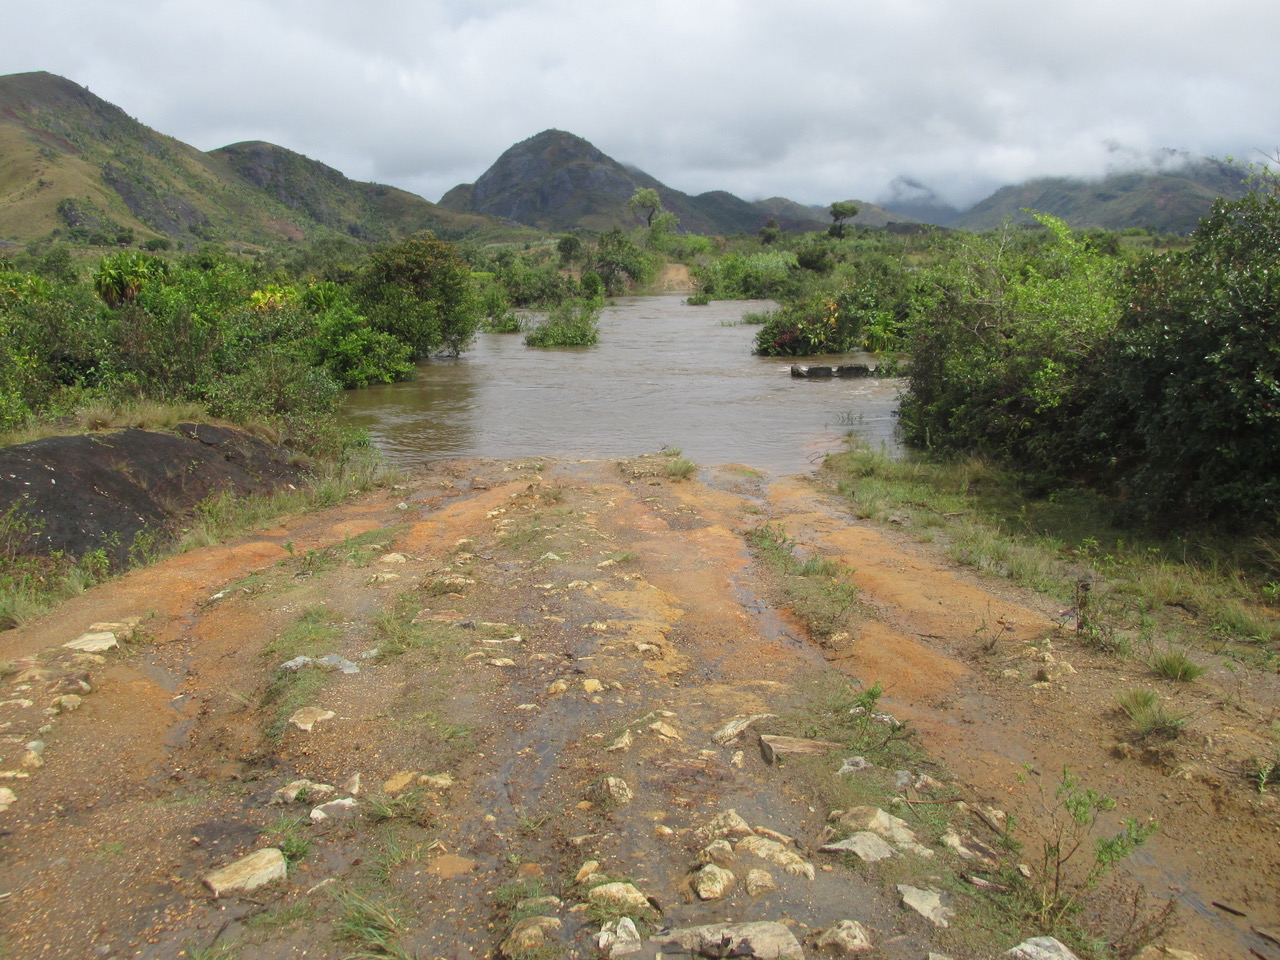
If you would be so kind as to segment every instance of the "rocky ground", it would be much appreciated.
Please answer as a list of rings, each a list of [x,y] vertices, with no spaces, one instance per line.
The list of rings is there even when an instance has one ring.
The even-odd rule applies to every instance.
[[[1119,874],[1125,886],[1180,905],[1162,944],[1205,957],[1280,957],[1280,807],[1243,774],[1278,704],[1274,674],[1216,668],[1178,696],[1195,714],[1187,734],[1158,748],[1130,741],[1114,709],[1116,687],[1146,682],[1143,666],[1078,647],[1052,604],[955,568],[909,530],[859,521],[815,479],[772,479],[732,466],[677,480],[660,457],[616,463],[447,463],[389,489],[221,546],[188,552],[89,591],[41,620],[0,634],[0,957],[180,958],[811,956],[931,957],[1056,956],[996,890],[1020,864],[1033,874],[1064,766],[1120,804],[1099,825],[1111,833],[1122,815],[1161,826]],[[860,597],[846,628],[814,640],[777,602],[777,577],[748,550],[747,533],[768,523],[797,552],[846,564]],[[1125,897],[1114,887],[1089,908],[1100,936],[1123,931]],[[1025,841],[1019,855],[1000,846],[1005,830]]]

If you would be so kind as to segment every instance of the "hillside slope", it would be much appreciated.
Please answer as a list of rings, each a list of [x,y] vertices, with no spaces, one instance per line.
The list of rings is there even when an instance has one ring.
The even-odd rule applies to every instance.
[[[95,235],[99,244],[132,229],[136,240],[162,236],[179,242],[232,241],[256,243],[340,233],[365,239],[393,238],[427,227],[443,232],[470,230],[484,221],[439,210],[430,202],[394,188],[351,181],[333,168],[271,144],[240,144],[207,153],[143,125],[119,108],[67,79],[44,72],[0,76],[0,236],[22,241],[58,233],[82,240]]]
[[[1240,168],[1218,161],[1203,158],[1166,171],[1135,171],[1116,174],[1094,181],[1065,178],[1039,178],[1003,188],[946,224],[960,229],[981,230],[994,228],[1007,218],[1019,223],[1032,222],[1025,209],[1050,213],[1079,228],[1096,227],[1116,230],[1138,226],[1159,233],[1189,234],[1209,212],[1218,196],[1236,200],[1245,193]]]
[[[646,173],[624,166],[581,137],[560,130],[547,130],[512,146],[473,184],[460,184],[442,198],[439,205],[453,210],[499,217],[551,232],[562,232],[579,228],[601,231],[616,227],[631,229],[640,223],[637,215],[627,209],[627,201],[637,189],[656,189],[666,209],[678,216],[682,230],[705,234],[754,232],[764,225],[771,211],[723,191],[712,191],[694,197],[669,187]],[[793,212],[784,228],[793,229],[818,229],[824,226],[817,217],[796,217]]]

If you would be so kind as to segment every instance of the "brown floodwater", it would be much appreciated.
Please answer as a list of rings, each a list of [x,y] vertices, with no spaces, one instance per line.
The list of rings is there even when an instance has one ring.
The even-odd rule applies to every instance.
[[[522,335],[482,334],[460,358],[424,361],[414,381],[348,392],[343,413],[348,423],[365,429],[390,460],[401,465],[459,457],[513,458],[539,456],[579,459],[627,457],[674,447],[701,467],[737,463],[780,475],[811,470],[827,451],[840,449],[849,431],[896,450],[895,413],[901,381],[886,379],[797,380],[790,376],[791,359],[755,357],[751,352],[757,325],[733,325],[747,312],[770,309],[769,302],[720,301],[701,307],[686,306],[683,294],[622,298],[602,312],[599,345],[587,348],[537,349],[524,346]],[[803,363],[857,362],[857,357],[807,358]]]

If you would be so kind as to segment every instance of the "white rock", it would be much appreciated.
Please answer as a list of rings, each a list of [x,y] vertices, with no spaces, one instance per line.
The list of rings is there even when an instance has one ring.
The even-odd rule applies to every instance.
[[[860,831],[845,839],[834,843],[824,845],[820,849],[825,852],[849,852],[853,853],[865,862],[876,862],[893,856],[897,853],[888,843],[877,835],[868,831]]]
[[[321,783],[315,783],[307,779],[299,779],[292,782],[274,792],[271,803],[275,804],[295,802],[300,797],[306,800],[319,800],[327,798],[336,792],[333,786]]]
[[[0,812],[5,812],[17,802],[17,797],[13,790],[5,787],[0,787]]]
[[[708,863],[690,877],[690,886],[698,897],[704,901],[720,899],[736,885],[736,876],[730,871],[713,863]]]
[[[902,898],[903,904],[911,908],[937,926],[948,927],[950,919],[954,917],[954,912],[942,904],[939,892],[929,889],[923,889],[899,883],[897,889]]]
[[[845,919],[837,922],[819,935],[815,943],[818,948],[831,948],[846,955],[868,951],[874,948],[866,929],[859,922]]]
[[[591,903],[635,917],[650,917],[655,913],[646,896],[631,883],[615,881],[595,886],[588,892],[587,900]]]
[[[1003,955],[1020,960],[1077,960],[1076,955],[1062,943],[1054,938],[1045,936],[1032,938],[1021,943],[1009,950]]]
[[[735,739],[755,722],[765,719],[776,718],[777,715],[766,713],[760,714],[735,716],[725,723],[722,727],[712,734],[712,741],[721,745],[726,745]]]
[[[725,923],[677,929],[653,938],[665,946],[674,946],[696,955],[711,956],[726,956],[759,960],[803,960],[803,949],[791,931],[782,923],[766,921],[732,924]]]
[[[632,745],[634,740],[632,732],[628,729],[608,746],[606,750],[612,752],[627,751]]]
[[[285,878],[287,874],[287,864],[281,850],[268,846],[206,876],[204,882],[217,898],[230,891],[250,891],[265,884]]]
[[[310,813],[310,819],[315,822],[322,822],[329,819],[351,819],[357,815],[357,801],[352,798],[341,798],[323,804],[312,809]]]
[[[117,648],[119,644],[115,633],[110,631],[84,633],[73,641],[63,644],[64,648],[91,653],[98,653]]]
[[[753,868],[747,872],[744,883],[747,893],[751,896],[758,896],[777,889],[777,885],[772,875],[767,871],[757,868]]]
[[[559,930],[563,924],[558,918],[536,916],[523,919],[517,923],[500,947],[501,954],[513,960],[537,950],[546,944],[546,934]]]
[[[288,721],[304,732],[311,732],[315,723],[335,718],[336,713],[330,710],[316,707],[306,707],[295,712]]]
[[[838,775],[846,775],[876,769],[876,765],[861,756],[846,757],[837,772]]]
[[[633,798],[633,793],[625,781],[616,777],[605,777],[596,784],[592,792],[594,797],[599,800],[621,804],[629,803]]]
[[[754,836],[754,832],[748,823],[737,812],[735,808],[726,810],[712,818],[709,822],[695,831],[695,836],[699,841],[706,843],[718,838],[728,838],[733,839]]]
[[[864,806],[855,808],[840,815],[838,823],[861,831],[870,831],[896,844],[899,848],[922,857],[929,858],[934,857],[934,852],[918,842],[915,834],[904,821],[877,808]]]
[[[810,880],[814,880],[815,872],[813,865],[779,842],[763,837],[752,836],[739,840],[735,848],[738,853],[746,851],[782,867],[787,873],[797,876],[803,876]]]

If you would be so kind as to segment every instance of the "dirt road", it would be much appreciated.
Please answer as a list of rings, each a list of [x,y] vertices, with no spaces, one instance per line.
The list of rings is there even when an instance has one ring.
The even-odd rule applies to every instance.
[[[399,486],[228,544],[180,555],[87,592],[40,621],[0,634],[0,777],[0,913],[0,956],[179,958],[491,957],[627,955],[626,915],[654,939],[641,956],[689,949],[674,932],[705,924],[777,921],[812,955],[841,921],[858,921],[879,958],[989,957],[1030,935],[965,878],[999,877],[947,845],[950,826],[967,853],[998,845],[986,822],[1009,810],[1033,839],[1038,797],[1051,796],[1064,766],[1120,804],[1114,815],[1161,823],[1124,878],[1183,905],[1165,941],[1207,957],[1280,957],[1265,932],[1280,929],[1280,812],[1274,795],[1255,791],[1240,773],[1278,699],[1274,676],[1216,669],[1179,697],[1196,713],[1189,734],[1156,750],[1126,743],[1113,706],[1116,687],[1150,682],[1142,666],[1075,647],[1048,602],[958,569],[907,530],[859,521],[813,478],[770,479],[743,468],[719,468],[683,481],[667,476],[660,458],[621,462],[446,463]],[[848,748],[766,762],[759,735],[811,736],[836,722],[833,694],[853,680],[885,690],[878,707],[917,732],[929,755],[907,768],[837,775]],[[772,600],[770,571],[751,556],[744,534],[769,522],[800,552],[846,563],[862,600],[843,635],[818,644]],[[831,810],[832,795],[896,813],[916,834],[877,864],[820,847],[852,832]],[[283,851],[288,877],[214,897],[217,870],[265,847]],[[117,648],[82,654],[62,646],[98,626],[127,640]],[[905,904],[900,885],[939,894],[933,920]],[[733,719],[767,714],[733,737],[714,735]],[[1099,933],[1123,926],[1120,903]],[[982,819],[947,801],[983,808]]]

